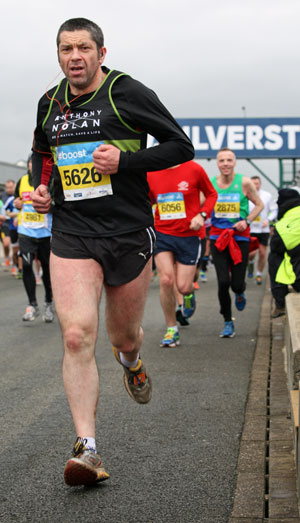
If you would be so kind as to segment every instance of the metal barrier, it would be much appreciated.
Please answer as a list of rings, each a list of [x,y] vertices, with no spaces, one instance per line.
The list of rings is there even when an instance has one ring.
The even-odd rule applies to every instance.
[[[299,425],[299,409],[300,403],[299,398],[300,392],[299,388],[300,374],[300,294],[291,293],[286,296],[286,309],[287,313],[286,317],[285,334],[285,341],[287,361],[287,379],[291,402],[291,412],[293,421],[294,435],[294,443],[296,466],[298,485],[298,496],[300,500],[300,448]]]

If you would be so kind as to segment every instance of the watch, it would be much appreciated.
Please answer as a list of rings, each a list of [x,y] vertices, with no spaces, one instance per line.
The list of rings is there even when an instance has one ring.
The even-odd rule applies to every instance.
[[[250,221],[247,217],[245,220],[248,226],[250,226],[252,222],[251,223],[251,219]]]
[[[207,217],[207,213],[205,211],[201,211],[200,214],[204,219],[204,221]]]

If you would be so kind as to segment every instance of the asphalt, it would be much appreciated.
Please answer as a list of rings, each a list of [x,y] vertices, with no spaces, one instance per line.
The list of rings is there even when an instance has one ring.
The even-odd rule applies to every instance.
[[[40,316],[30,324],[21,321],[27,303],[22,283],[0,269],[0,296],[1,304],[0,327],[0,422],[0,522],[95,523],[101,521],[112,523],[224,523],[230,521],[236,523],[269,520],[265,507],[265,491],[262,495],[263,513],[239,513],[239,505],[244,509],[243,501],[237,504],[241,466],[240,454],[249,413],[247,406],[251,389],[253,366],[260,335],[263,302],[269,291],[266,285],[258,286],[251,280],[247,287],[247,306],[244,312],[234,311],[237,336],[231,340],[218,338],[223,325],[219,312],[215,274],[212,266],[208,272],[208,282],[201,284],[197,296],[197,308],[190,325],[180,329],[181,345],[174,349],[161,349],[158,343],[166,330],[159,302],[159,286],[157,278],[151,284],[143,324],[145,335],[142,356],[153,380],[153,399],[148,405],[138,405],[131,400],[124,389],[121,369],[114,359],[104,325],[105,296],[100,308],[100,325],[96,353],[99,369],[101,390],[97,421],[97,445],[105,466],[111,475],[110,480],[94,488],[68,488],[63,481],[63,469],[72,449],[75,437],[72,421],[66,401],[61,377],[62,347],[61,336],[57,318],[53,324],[44,324]],[[270,311],[262,317],[270,330]],[[38,287],[39,304],[43,304],[43,289]],[[260,470],[264,479],[266,470]]]

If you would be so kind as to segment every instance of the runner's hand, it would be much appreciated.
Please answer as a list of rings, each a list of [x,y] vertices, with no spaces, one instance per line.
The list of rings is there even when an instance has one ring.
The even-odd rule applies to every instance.
[[[40,213],[48,213],[50,209],[52,201],[50,194],[49,194],[47,186],[40,184],[42,185],[38,186],[36,190],[31,193],[31,197],[33,206],[36,211]]]
[[[193,230],[197,231],[198,230],[204,225],[204,219],[202,215],[198,214],[197,215],[193,217],[190,223],[190,229]]]
[[[246,222],[246,220],[241,220],[239,221],[233,225],[233,228],[240,232],[244,232],[247,228],[248,226]]]
[[[21,198],[20,197],[16,197],[18,198],[15,198],[13,204],[16,209],[20,210],[22,207],[23,203]]]
[[[117,147],[109,144],[102,144],[94,151],[93,155],[93,159],[96,170],[99,174],[106,175],[111,175],[117,173],[119,167],[120,151]]]

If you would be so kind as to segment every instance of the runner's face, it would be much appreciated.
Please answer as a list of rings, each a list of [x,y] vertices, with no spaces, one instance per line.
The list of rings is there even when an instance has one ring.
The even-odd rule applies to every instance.
[[[5,187],[5,193],[6,191],[7,195],[11,195],[10,196],[14,194],[15,188],[15,183],[11,182],[6,182]]]
[[[236,159],[235,154],[231,151],[222,151],[218,153],[217,158],[217,163],[220,173],[224,176],[230,176],[234,174],[234,170],[236,163]]]
[[[259,191],[261,186],[261,184],[260,180],[256,179],[252,179],[252,181],[257,191]]]
[[[61,68],[69,82],[74,94],[80,94],[83,92],[90,92],[96,89],[101,81],[102,75],[100,66],[103,62],[106,54],[106,49],[102,48],[100,52],[97,49],[96,43],[91,37],[90,32],[82,29],[77,31],[64,31],[60,34],[60,38],[58,50],[58,57]]]

